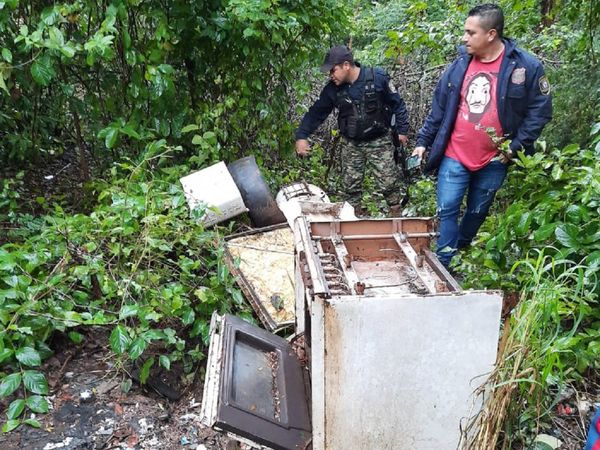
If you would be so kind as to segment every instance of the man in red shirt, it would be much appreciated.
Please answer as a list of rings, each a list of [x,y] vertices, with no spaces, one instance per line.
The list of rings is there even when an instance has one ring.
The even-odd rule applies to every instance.
[[[539,61],[516,46],[512,40],[503,38],[504,16],[498,5],[486,4],[471,9],[466,20],[462,39],[465,45],[459,58],[446,70],[435,91],[432,109],[417,137],[417,146],[412,154],[422,157],[428,146],[432,149],[425,168],[425,172],[438,169],[437,210],[440,221],[437,256],[447,267],[458,249],[468,246],[486,217],[496,193],[505,179],[510,158],[518,150],[533,152],[533,143],[551,117],[551,99],[549,95],[549,85]],[[511,152],[505,153],[499,151],[497,142],[509,138]],[[467,203],[462,220],[458,223],[461,205],[466,193]]]

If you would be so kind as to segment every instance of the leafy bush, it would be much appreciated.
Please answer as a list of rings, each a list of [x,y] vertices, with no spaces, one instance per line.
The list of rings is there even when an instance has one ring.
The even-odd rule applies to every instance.
[[[162,168],[171,149],[163,147],[163,152],[152,159],[154,167],[150,170],[148,158],[136,165],[132,162],[120,164],[113,169],[114,180],[99,195],[99,204],[91,214],[67,214],[59,206],[39,224],[37,231],[21,243],[8,243],[0,247],[0,362],[4,375],[0,384],[0,397],[17,395],[9,406],[5,432],[23,422],[39,427],[37,422],[23,419],[24,411],[45,412],[48,406],[44,396],[49,390],[39,366],[52,352],[46,343],[54,332],[66,333],[75,344],[85,338],[85,327],[97,326],[110,328],[110,346],[117,358],[118,368],[130,360],[141,367],[140,379],[144,382],[153,363],[167,369],[178,360],[189,373],[195,363],[203,358],[203,350],[208,338],[208,322],[213,311],[228,312],[242,304],[242,297],[226,264],[218,230],[208,230],[191,218],[178,178],[189,171],[187,167]],[[196,211],[196,217],[201,216],[203,211]]]
[[[480,286],[500,287],[510,290],[518,289],[527,280],[527,276],[521,276],[519,270],[511,271],[513,265],[525,257],[533,249],[544,249],[545,254],[553,257],[557,260],[570,260],[577,263],[586,258],[590,271],[595,272],[600,266],[600,166],[599,159],[600,125],[593,127],[593,141],[590,149],[582,149],[576,144],[569,145],[561,150],[555,149],[547,153],[539,152],[530,157],[521,157],[510,171],[506,182],[499,194],[497,207],[500,213],[491,215],[484,225],[477,239],[477,245],[469,250],[460,265],[461,271],[467,274],[467,280]],[[590,285],[590,289],[598,291],[598,286]],[[589,282],[593,279],[588,273]]]
[[[326,45],[321,39],[347,24],[345,4],[331,0],[315,2],[257,2],[245,0],[219,0],[208,2],[181,0],[170,2],[112,0],[99,6],[93,1],[37,2],[27,6],[16,1],[4,2],[0,8],[0,130],[3,142],[0,158],[14,161],[62,151],[65,143],[77,146],[83,159],[86,149],[101,157],[104,146],[113,156],[137,156],[148,142],[163,138],[183,145],[192,153],[207,141],[218,141],[222,160],[254,151],[278,153],[280,149],[291,148],[291,124],[285,120],[294,89],[306,83],[305,79],[297,76],[315,51]],[[191,143],[182,133],[186,124],[196,124],[199,131]]]

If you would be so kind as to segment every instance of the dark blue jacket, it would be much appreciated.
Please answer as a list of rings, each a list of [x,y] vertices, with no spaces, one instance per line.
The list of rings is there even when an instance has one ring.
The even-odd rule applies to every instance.
[[[536,58],[516,46],[513,40],[503,40],[505,47],[505,54],[501,63],[497,86],[497,102],[499,118],[505,137],[512,140],[510,147],[513,151],[524,150],[527,155],[534,152],[534,142],[539,136],[543,128],[552,118],[552,105],[548,82],[541,64]],[[446,70],[439,81],[435,90],[431,110],[417,137],[417,146],[427,147],[430,151],[425,168],[426,173],[436,169],[442,160],[451,134],[453,130],[459,106],[462,83],[471,60],[464,47],[461,47],[459,56]],[[525,69],[525,81],[519,80],[515,84],[511,78],[515,69]]]
[[[346,84],[339,86],[335,85],[332,81],[328,82],[321,92],[318,99],[304,116],[295,134],[296,139],[305,139],[312,134],[334,109],[336,105],[337,95],[340,90],[347,89],[350,97],[357,100],[361,99],[363,95],[365,87],[366,72],[367,68],[361,67],[360,73],[358,78],[352,85]],[[395,115],[395,129],[400,134],[407,134],[409,128],[408,113],[404,102],[398,93],[390,89],[390,78],[382,68],[374,67],[374,75],[375,91],[380,92],[385,103],[390,107],[391,113]]]

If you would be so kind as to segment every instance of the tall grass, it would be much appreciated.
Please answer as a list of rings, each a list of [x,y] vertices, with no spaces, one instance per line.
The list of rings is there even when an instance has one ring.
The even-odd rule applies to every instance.
[[[526,259],[515,264],[513,270],[519,268],[528,272],[531,278],[522,291],[520,301],[510,318],[505,323],[496,366],[487,383],[477,394],[483,399],[483,408],[464,431],[460,449],[512,449],[531,442],[534,437],[549,426],[548,414],[557,401],[557,395],[568,383],[581,379],[582,375],[576,368],[589,366],[590,358],[595,358],[597,365],[600,336],[598,302],[592,288],[597,282],[597,268],[586,266],[586,259],[579,264],[568,260],[555,260],[540,250],[533,250]]]

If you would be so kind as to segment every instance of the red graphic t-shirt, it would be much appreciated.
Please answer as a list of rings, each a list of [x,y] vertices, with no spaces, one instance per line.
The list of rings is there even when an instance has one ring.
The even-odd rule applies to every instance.
[[[461,87],[461,95],[458,113],[453,131],[446,149],[445,155],[460,162],[471,171],[477,170],[485,166],[498,153],[497,148],[486,131],[489,128],[494,128],[496,136],[502,136],[503,133],[498,115],[496,93],[497,79],[504,51],[493,61],[484,63],[475,58],[471,60]]]

